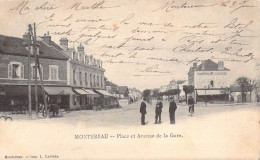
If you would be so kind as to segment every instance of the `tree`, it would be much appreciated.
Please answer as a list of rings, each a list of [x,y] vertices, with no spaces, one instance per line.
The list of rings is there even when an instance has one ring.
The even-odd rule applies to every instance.
[[[186,103],[187,105],[187,95],[193,92],[194,92],[194,86],[190,85],[184,85],[183,88],[184,93],[185,92]]]
[[[159,89],[154,89],[153,91],[153,95],[151,96],[155,97],[159,96]]]
[[[150,94],[151,90],[149,89],[147,89],[143,91],[143,97],[147,100],[145,101],[149,102]]]
[[[245,93],[247,90],[248,92],[250,88],[250,84],[249,80],[250,82],[249,78],[243,76],[238,78],[237,78],[235,82],[235,84],[241,88],[242,100],[242,102],[246,102],[246,98]]]

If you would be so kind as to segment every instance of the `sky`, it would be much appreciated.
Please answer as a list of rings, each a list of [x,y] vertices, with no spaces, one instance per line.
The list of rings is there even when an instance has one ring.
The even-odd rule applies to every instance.
[[[223,60],[226,67],[231,70],[231,74],[230,78],[233,82],[238,76],[246,76],[253,78],[259,76],[256,70],[256,64],[259,60],[260,55],[259,51],[259,3],[255,0],[239,0],[221,1],[207,0],[197,1],[193,0],[187,1],[181,0],[177,1],[165,0],[130,0],[126,1],[120,0],[81,1],[63,0],[44,1],[40,0],[29,1],[11,0],[6,1],[0,0],[0,7],[1,11],[0,18],[0,34],[17,37],[21,37],[26,31],[29,24],[36,23],[37,29],[37,36],[42,36],[49,31],[53,41],[59,44],[59,39],[65,37],[69,39],[69,47],[77,48],[80,43],[84,45],[85,49],[85,53],[103,61],[103,66],[105,69],[105,76],[111,81],[119,85],[125,85],[129,87],[135,87],[141,90],[149,88],[158,88],[162,85],[166,85],[172,80],[188,80],[187,74],[193,62],[200,64],[203,60],[210,59],[216,62]]]

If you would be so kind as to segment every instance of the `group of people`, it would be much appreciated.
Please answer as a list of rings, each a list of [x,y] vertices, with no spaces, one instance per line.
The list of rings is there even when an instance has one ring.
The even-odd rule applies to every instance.
[[[160,124],[161,122],[161,116],[163,105],[163,104],[160,98],[157,98],[157,101],[155,111],[155,124]],[[175,124],[175,111],[177,110],[177,106],[176,103],[173,98],[170,98],[169,107],[169,112],[170,122],[171,124]],[[146,111],[146,104],[145,99],[144,97],[141,103],[140,109],[141,117],[141,124],[144,125],[145,125],[145,116],[147,112]],[[193,111],[194,114],[194,101],[192,97],[190,96],[188,100],[189,110],[189,112]]]

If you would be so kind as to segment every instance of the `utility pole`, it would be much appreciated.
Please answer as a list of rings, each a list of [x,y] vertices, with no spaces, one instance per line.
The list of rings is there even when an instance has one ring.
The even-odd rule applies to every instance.
[[[38,106],[38,87],[37,80],[38,82],[37,75],[37,70],[38,66],[37,68],[38,64],[37,66],[38,61],[37,60],[38,56],[36,44],[36,31],[35,22],[34,24],[34,29],[33,44],[33,51],[35,59],[35,64],[34,68],[35,74],[34,79],[35,77],[35,104],[36,114],[36,118],[38,118],[38,111],[39,113]]]
[[[43,81],[42,73],[40,69],[40,65],[38,55],[37,58],[37,64],[39,72],[40,79],[41,83],[41,87],[42,89],[41,88],[43,97],[45,112],[46,110],[46,117],[49,118],[49,110],[47,106],[47,103],[46,98],[47,98],[45,93]]]
[[[29,118],[32,119],[32,115],[31,100],[31,65],[30,67],[31,61],[31,50],[30,52],[31,48],[31,26],[29,23],[28,30],[28,37],[29,35],[28,40],[28,102],[29,114]]]
[[[34,35],[33,39],[34,47],[35,63],[35,96],[37,93],[37,100],[35,97],[35,99],[37,103],[36,104],[36,115],[38,118],[38,101],[37,84],[37,68],[38,68],[41,85],[41,87],[43,98],[45,111],[46,113],[46,117],[49,118],[49,110],[48,110],[46,98],[47,98],[45,93],[42,74],[40,67],[39,59],[36,46],[36,26],[34,22]]]

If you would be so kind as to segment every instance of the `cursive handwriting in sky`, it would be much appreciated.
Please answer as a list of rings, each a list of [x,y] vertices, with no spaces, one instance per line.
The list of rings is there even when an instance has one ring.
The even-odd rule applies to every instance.
[[[200,63],[207,59],[211,59],[216,62],[220,60],[224,61],[227,68],[231,69],[231,81],[235,80],[238,76],[244,75],[252,78],[256,76],[255,67],[259,59],[259,5],[257,0],[201,0],[203,1],[191,0],[187,1],[183,0],[109,0],[92,1],[88,0],[60,0],[44,1],[40,0],[28,1],[19,0],[7,1],[0,0],[0,7],[1,11],[0,18],[0,34],[21,37],[26,30],[29,23],[35,22],[37,26],[37,35],[40,36],[49,31],[54,42],[59,43],[59,39],[66,36],[70,42],[69,46],[76,48],[81,42],[85,47],[86,53],[100,59],[104,62],[103,65],[106,70],[105,75],[109,80],[120,85],[126,85],[130,87],[136,87],[140,89],[159,87],[173,79],[178,80],[187,80],[187,74],[193,62]]]

